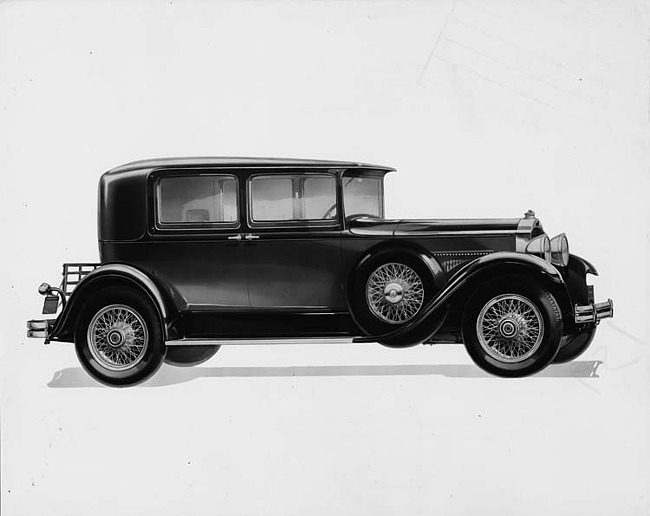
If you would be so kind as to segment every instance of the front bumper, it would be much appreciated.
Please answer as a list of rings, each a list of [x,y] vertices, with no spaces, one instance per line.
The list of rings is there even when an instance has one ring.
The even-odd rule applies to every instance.
[[[586,305],[575,305],[574,310],[574,319],[576,324],[598,324],[603,319],[613,317],[614,313],[613,303],[612,299],[608,299],[607,301],[599,303],[593,303]]]

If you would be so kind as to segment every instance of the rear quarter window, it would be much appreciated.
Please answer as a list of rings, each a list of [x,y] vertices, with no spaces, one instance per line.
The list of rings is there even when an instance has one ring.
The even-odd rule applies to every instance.
[[[158,222],[163,225],[208,224],[236,224],[238,220],[238,194],[237,181],[234,176],[220,175],[203,175],[201,176],[166,177],[160,179],[158,183]]]

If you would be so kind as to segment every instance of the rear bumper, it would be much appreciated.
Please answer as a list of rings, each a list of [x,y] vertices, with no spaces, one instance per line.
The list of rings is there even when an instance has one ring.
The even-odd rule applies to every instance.
[[[574,310],[574,319],[576,324],[598,324],[600,320],[613,317],[614,311],[613,302],[610,298],[607,301],[599,303],[593,303],[586,305],[575,305]]]
[[[46,344],[50,335],[55,322],[55,319],[46,319],[44,320],[31,320],[27,321],[27,337],[32,338],[42,338],[46,339]]]

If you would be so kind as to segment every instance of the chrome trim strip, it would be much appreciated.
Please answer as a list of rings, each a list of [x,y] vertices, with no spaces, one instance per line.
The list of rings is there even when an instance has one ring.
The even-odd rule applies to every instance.
[[[512,237],[513,235],[512,231],[497,229],[492,230],[459,230],[455,231],[435,230],[424,230],[411,233],[399,233],[395,235],[395,238],[413,239],[422,236],[433,236],[450,237],[474,235],[479,236],[488,236],[493,237],[497,236],[506,237]],[[404,221],[399,219],[397,228],[399,228],[399,223]]]
[[[613,317],[614,313],[613,302],[611,298],[606,301],[599,303],[593,303],[589,305],[575,305],[574,310],[574,320],[576,324],[598,324],[602,319]]]
[[[241,338],[233,338],[209,339],[195,339],[189,338],[165,341],[166,346],[180,346],[221,345],[254,345],[277,344],[349,344],[353,343],[352,337],[311,338],[309,337],[281,337]]]

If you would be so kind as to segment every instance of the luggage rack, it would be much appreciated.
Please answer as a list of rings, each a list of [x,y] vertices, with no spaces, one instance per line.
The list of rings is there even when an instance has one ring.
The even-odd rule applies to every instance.
[[[63,278],[61,288],[66,297],[69,297],[76,287],[82,280],[86,276],[100,266],[100,264],[94,263],[63,263]]]

